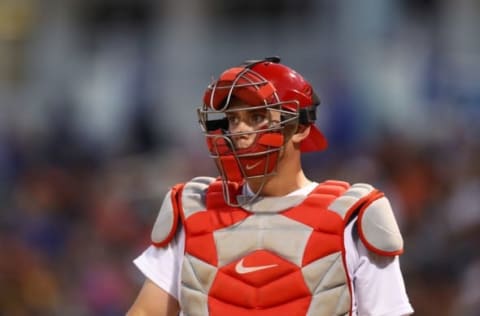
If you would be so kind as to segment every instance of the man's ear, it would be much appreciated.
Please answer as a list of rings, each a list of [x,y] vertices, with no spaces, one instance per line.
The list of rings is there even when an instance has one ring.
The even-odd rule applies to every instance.
[[[297,129],[297,131],[292,137],[292,139],[293,143],[300,144],[300,142],[307,138],[310,132],[310,125],[299,125]]]

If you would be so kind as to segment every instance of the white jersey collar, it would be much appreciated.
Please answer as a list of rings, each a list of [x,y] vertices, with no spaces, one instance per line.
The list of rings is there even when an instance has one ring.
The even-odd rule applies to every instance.
[[[277,213],[284,210],[292,207],[301,203],[306,197],[310,193],[311,193],[318,184],[317,182],[312,182],[307,185],[284,196],[278,197],[264,197],[260,196],[250,203],[242,206],[245,210],[256,213]],[[242,188],[242,194],[237,196],[237,201],[240,203],[251,198],[254,194],[247,184]]]

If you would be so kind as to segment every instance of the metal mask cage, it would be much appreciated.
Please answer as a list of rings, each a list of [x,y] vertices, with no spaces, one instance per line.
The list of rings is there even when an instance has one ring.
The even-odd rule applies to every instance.
[[[270,82],[261,75],[249,68],[244,68],[233,78],[214,81],[208,87],[206,92],[211,94],[204,100],[204,104],[197,109],[198,119],[209,146],[210,157],[214,159],[222,179],[224,198],[228,205],[239,206],[247,204],[256,199],[265,185],[267,176],[276,174],[279,157],[285,145],[297,130],[299,124],[300,112],[299,100],[281,100]],[[243,181],[251,179],[264,178],[258,190],[251,198],[239,203],[231,196],[228,187],[228,167],[221,158],[228,157],[236,162]],[[229,131],[227,114],[237,111],[257,111],[260,110],[267,110],[268,124],[252,131],[237,132],[233,133]],[[256,146],[259,139],[263,134],[281,134],[282,143],[274,146],[259,146],[260,150],[252,150],[252,146]],[[243,159],[265,159],[262,172],[251,176],[244,166]],[[255,141],[246,149],[236,149],[232,137],[255,133]],[[237,89],[244,89],[243,91],[253,95],[259,102],[252,102],[240,108],[228,109],[234,99],[238,99],[244,102],[248,103],[240,94]],[[279,120],[272,120],[272,113],[279,113],[274,115]],[[266,89],[268,93],[263,93]]]
[[[285,145],[298,128],[299,113],[283,109],[282,106],[287,103],[291,106],[292,102],[290,101],[257,106],[246,106],[238,109],[218,111],[204,105],[198,108],[198,112],[199,122],[207,142],[211,144],[209,147],[209,155],[214,160],[223,182],[223,192],[225,201],[232,206],[239,206],[247,204],[251,202],[257,198],[266,182],[266,180],[262,182],[260,189],[252,196],[239,203],[231,196],[228,187],[227,166],[223,165],[221,158],[223,156],[232,156],[236,162],[241,173],[243,180],[265,178],[273,175],[277,173],[277,168],[278,160]],[[256,111],[263,109],[267,111],[268,122],[264,127],[251,131],[246,131],[233,133],[229,132],[228,127],[227,114],[237,111]],[[255,146],[258,138],[267,133],[277,133],[283,135],[283,141],[281,145],[277,147],[264,147],[259,151],[254,151],[236,148],[232,139],[234,136],[249,135],[255,135],[255,140],[251,146]],[[242,159],[256,159],[266,159],[261,174],[249,175],[242,163]],[[280,120],[272,120],[272,116],[278,116]],[[276,154],[274,162],[268,158]],[[293,102],[297,107],[298,109],[298,103]]]

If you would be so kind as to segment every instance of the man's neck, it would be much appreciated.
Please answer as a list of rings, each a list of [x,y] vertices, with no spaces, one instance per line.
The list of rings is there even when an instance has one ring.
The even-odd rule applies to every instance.
[[[248,180],[249,188],[255,193],[260,192],[259,196],[283,196],[306,186],[311,182],[305,175],[302,168],[300,156],[300,150],[292,148],[290,143],[282,153],[277,165],[277,172],[273,175],[263,178],[252,179]]]
[[[305,175],[301,169],[296,173],[292,174],[287,177],[280,174],[273,175],[266,179],[254,179],[247,182],[251,190],[255,193],[260,190],[260,196],[284,196],[290,193],[306,186],[312,182],[305,176]],[[262,185],[262,181],[266,182]]]

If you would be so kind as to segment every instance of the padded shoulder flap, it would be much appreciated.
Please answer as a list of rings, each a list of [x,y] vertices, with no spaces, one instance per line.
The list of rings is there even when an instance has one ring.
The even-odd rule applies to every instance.
[[[166,194],[152,230],[151,235],[152,244],[158,247],[165,247],[173,238],[177,230],[179,220],[184,214],[184,205],[188,206],[189,202],[188,201],[193,199],[192,195],[196,196],[201,194],[213,180],[213,178],[207,177],[197,177],[186,183],[180,183],[172,187],[170,191]]]
[[[403,239],[398,226],[391,206],[387,198],[383,196],[383,195],[364,206],[360,211],[358,215],[357,225],[360,237],[366,248],[375,253],[386,256],[393,256],[403,254]]]
[[[335,200],[329,207],[330,210],[334,211],[343,217],[346,224],[355,217],[358,217],[357,224],[359,236],[366,248],[375,253],[386,256],[393,256],[403,253],[403,240],[388,199],[384,195],[384,194],[368,184],[362,183],[356,183],[350,187],[347,191]]]
[[[170,191],[166,195],[164,199],[158,214],[152,230],[151,235],[152,244],[158,247],[164,247],[171,241],[175,234],[178,224],[179,216],[180,200],[181,192],[183,189],[184,184],[180,183],[172,187]]]

